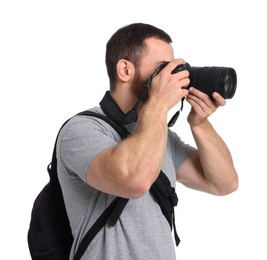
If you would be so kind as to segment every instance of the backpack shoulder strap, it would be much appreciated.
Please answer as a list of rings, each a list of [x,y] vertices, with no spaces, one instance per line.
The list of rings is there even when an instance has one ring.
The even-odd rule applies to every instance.
[[[95,236],[101,229],[106,223],[111,226],[114,226],[119,218],[120,215],[127,203],[128,199],[116,197],[112,202],[100,216],[86,234],[81,242],[75,255],[74,260],[79,260],[88,246]],[[55,142],[53,152],[52,159],[51,163],[47,166],[47,170],[49,174],[50,178],[50,183],[55,186],[60,185],[58,180],[57,169],[57,163],[56,150],[57,142],[60,132],[67,123],[72,117],[65,121],[58,132]],[[127,129],[116,124],[113,120],[106,116],[92,111],[87,110],[81,112],[75,115],[82,115],[96,117],[101,119],[110,124],[119,134],[121,138],[125,138],[128,134]]]
[[[80,115],[93,116],[101,119],[105,121],[111,125],[119,134],[122,138],[125,138],[127,135],[128,134],[126,128],[122,127],[121,127],[114,122],[113,120],[106,116],[105,115],[94,112],[93,111],[85,110],[75,115]],[[71,118],[69,118],[69,119],[65,121],[63,125],[61,127],[57,135],[56,140],[54,146],[53,152],[52,159],[51,163],[49,164],[47,168],[51,181],[53,182],[58,180],[57,173],[57,167],[56,148],[57,140],[60,132],[62,129],[67,123]]]
[[[92,226],[87,232],[83,238],[80,244],[74,257],[74,260],[79,260],[82,256],[88,246],[96,235],[106,223],[110,226],[115,226],[115,225],[121,214],[129,199],[118,197],[116,197],[100,216]],[[91,111],[87,110],[76,114],[78,115],[93,116],[101,119],[108,123],[118,132],[122,139],[127,138],[128,132],[126,128],[120,126],[107,116]]]
[[[120,197],[116,197],[111,203],[100,216],[92,226],[87,232],[83,238],[79,246],[73,259],[74,260],[79,260],[82,256],[92,240],[106,223],[108,218],[109,218],[112,213],[116,208],[116,206],[119,202],[121,198]]]
[[[128,136],[128,132],[126,128],[122,126],[120,126],[114,121],[109,117],[106,116],[102,114],[97,113],[92,111],[87,110],[76,114],[79,115],[83,115],[96,117],[101,119],[108,123],[118,132],[122,139],[126,138]],[[107,224],[110,226],[115,226],[117,221],[119,218],[124,208],[129,200],[129,199],[117,197],[116,203],[114,206],[114,208],[109,217],[107,221]]]

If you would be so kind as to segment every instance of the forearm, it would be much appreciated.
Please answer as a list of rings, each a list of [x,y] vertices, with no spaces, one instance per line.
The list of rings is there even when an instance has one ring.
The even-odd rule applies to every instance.
[[[167,112],[152,106],[154,105],[148,102],[144,107],[142,112],[139,116],[140,119],[138,123],[138,127],[134,133],[122,142],[113,150],[112,157],[120,161],[123,166],[126,176],[136,178],[148,179],[152,184],[157,177],[161,167],[163,158],[165,152],[167,139]]]
[[[207,184],[213,186],[215,193],[219,195],[227,194],[237,188],[237,175],[233,163],[232,157],[229,150],[224,142],[214,129],[208,120],[204,120],[201,124],[191,127],[192,132],[199,152],[199,157],[201,164],[203,172],[203,176]]]
[[[139,197],[147,191],[156,179],[160,171],[166,147],[167,137],[167,110],[165,111],[157,106],[153,106],[153,102],[149,102],[148,101],[139,117],[138,127],[134,133],[120,143],[115,147],[99,154],[92,162],[88,170],[87,177],[89,183],[96,188],[105,192],[116,195],[130,198]]]

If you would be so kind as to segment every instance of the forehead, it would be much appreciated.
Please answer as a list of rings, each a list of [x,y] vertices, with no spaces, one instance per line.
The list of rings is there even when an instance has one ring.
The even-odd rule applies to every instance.
[[[156,38],[150,38],[145,41],[147,48],[145,53],[144,58],[147,57],[157,61],[160,62],[168,60],[169,61],[173,59],[174,59],[174,55],[173,48],[171,44]]]
[[[142,58],[141,65],[141,67],[146,68],[148,67],[152,69],[155,68],[163,62],[166,61],[170,61],[174,59],[174,53],[173,48],[171,44],[156,38],[148,38],[150,39],[146,39],[145,44],[146,42],[146,50]]]

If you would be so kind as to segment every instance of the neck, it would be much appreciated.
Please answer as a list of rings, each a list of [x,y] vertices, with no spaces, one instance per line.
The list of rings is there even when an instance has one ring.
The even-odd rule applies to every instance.
[[[118,91],[117,89],[109,92],[111,96],[120,108],[125,114],[130,110],[132,109],[137,99],[135,96],[131,95],[129,95],[129,92],[125,91]]]

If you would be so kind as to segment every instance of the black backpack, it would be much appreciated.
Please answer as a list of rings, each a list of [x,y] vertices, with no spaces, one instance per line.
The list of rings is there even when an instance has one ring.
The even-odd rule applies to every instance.
[[[66,211],[62,193],[57,174],[56,145],[58,136],[60,131],[69,120],[67,120],[62,126],[59,131],[56,139],[52,158],[52,162],[48,165],[47,169],[50,179],[38,195],[35,200],[33,205],[27,239],[32,260],[68,260],[73,240],[68,218]],[[155,199],[159,204],[163,213],[170,225],[171,229],[174,225],[174,234],[177,247],[180,241],[176,232],[174,212],[174,208],[177,204],[178,200],[175,190],[171,186],[169,180],[162,170],[156,182],[152,186],[150,190]],[[74,260],[79,260],[92,240],[102,227],[106,224],[111,226],[115,225],[128,201],[128,199],[116,197],[92,226],[84,237],[75,255]],[[126,128],[118,126],[114,121],[104,115],[92,112],[87,110],[76,115],[81,115],[92,116],[100,118],[108,123],[124,138],[128,135]]]

